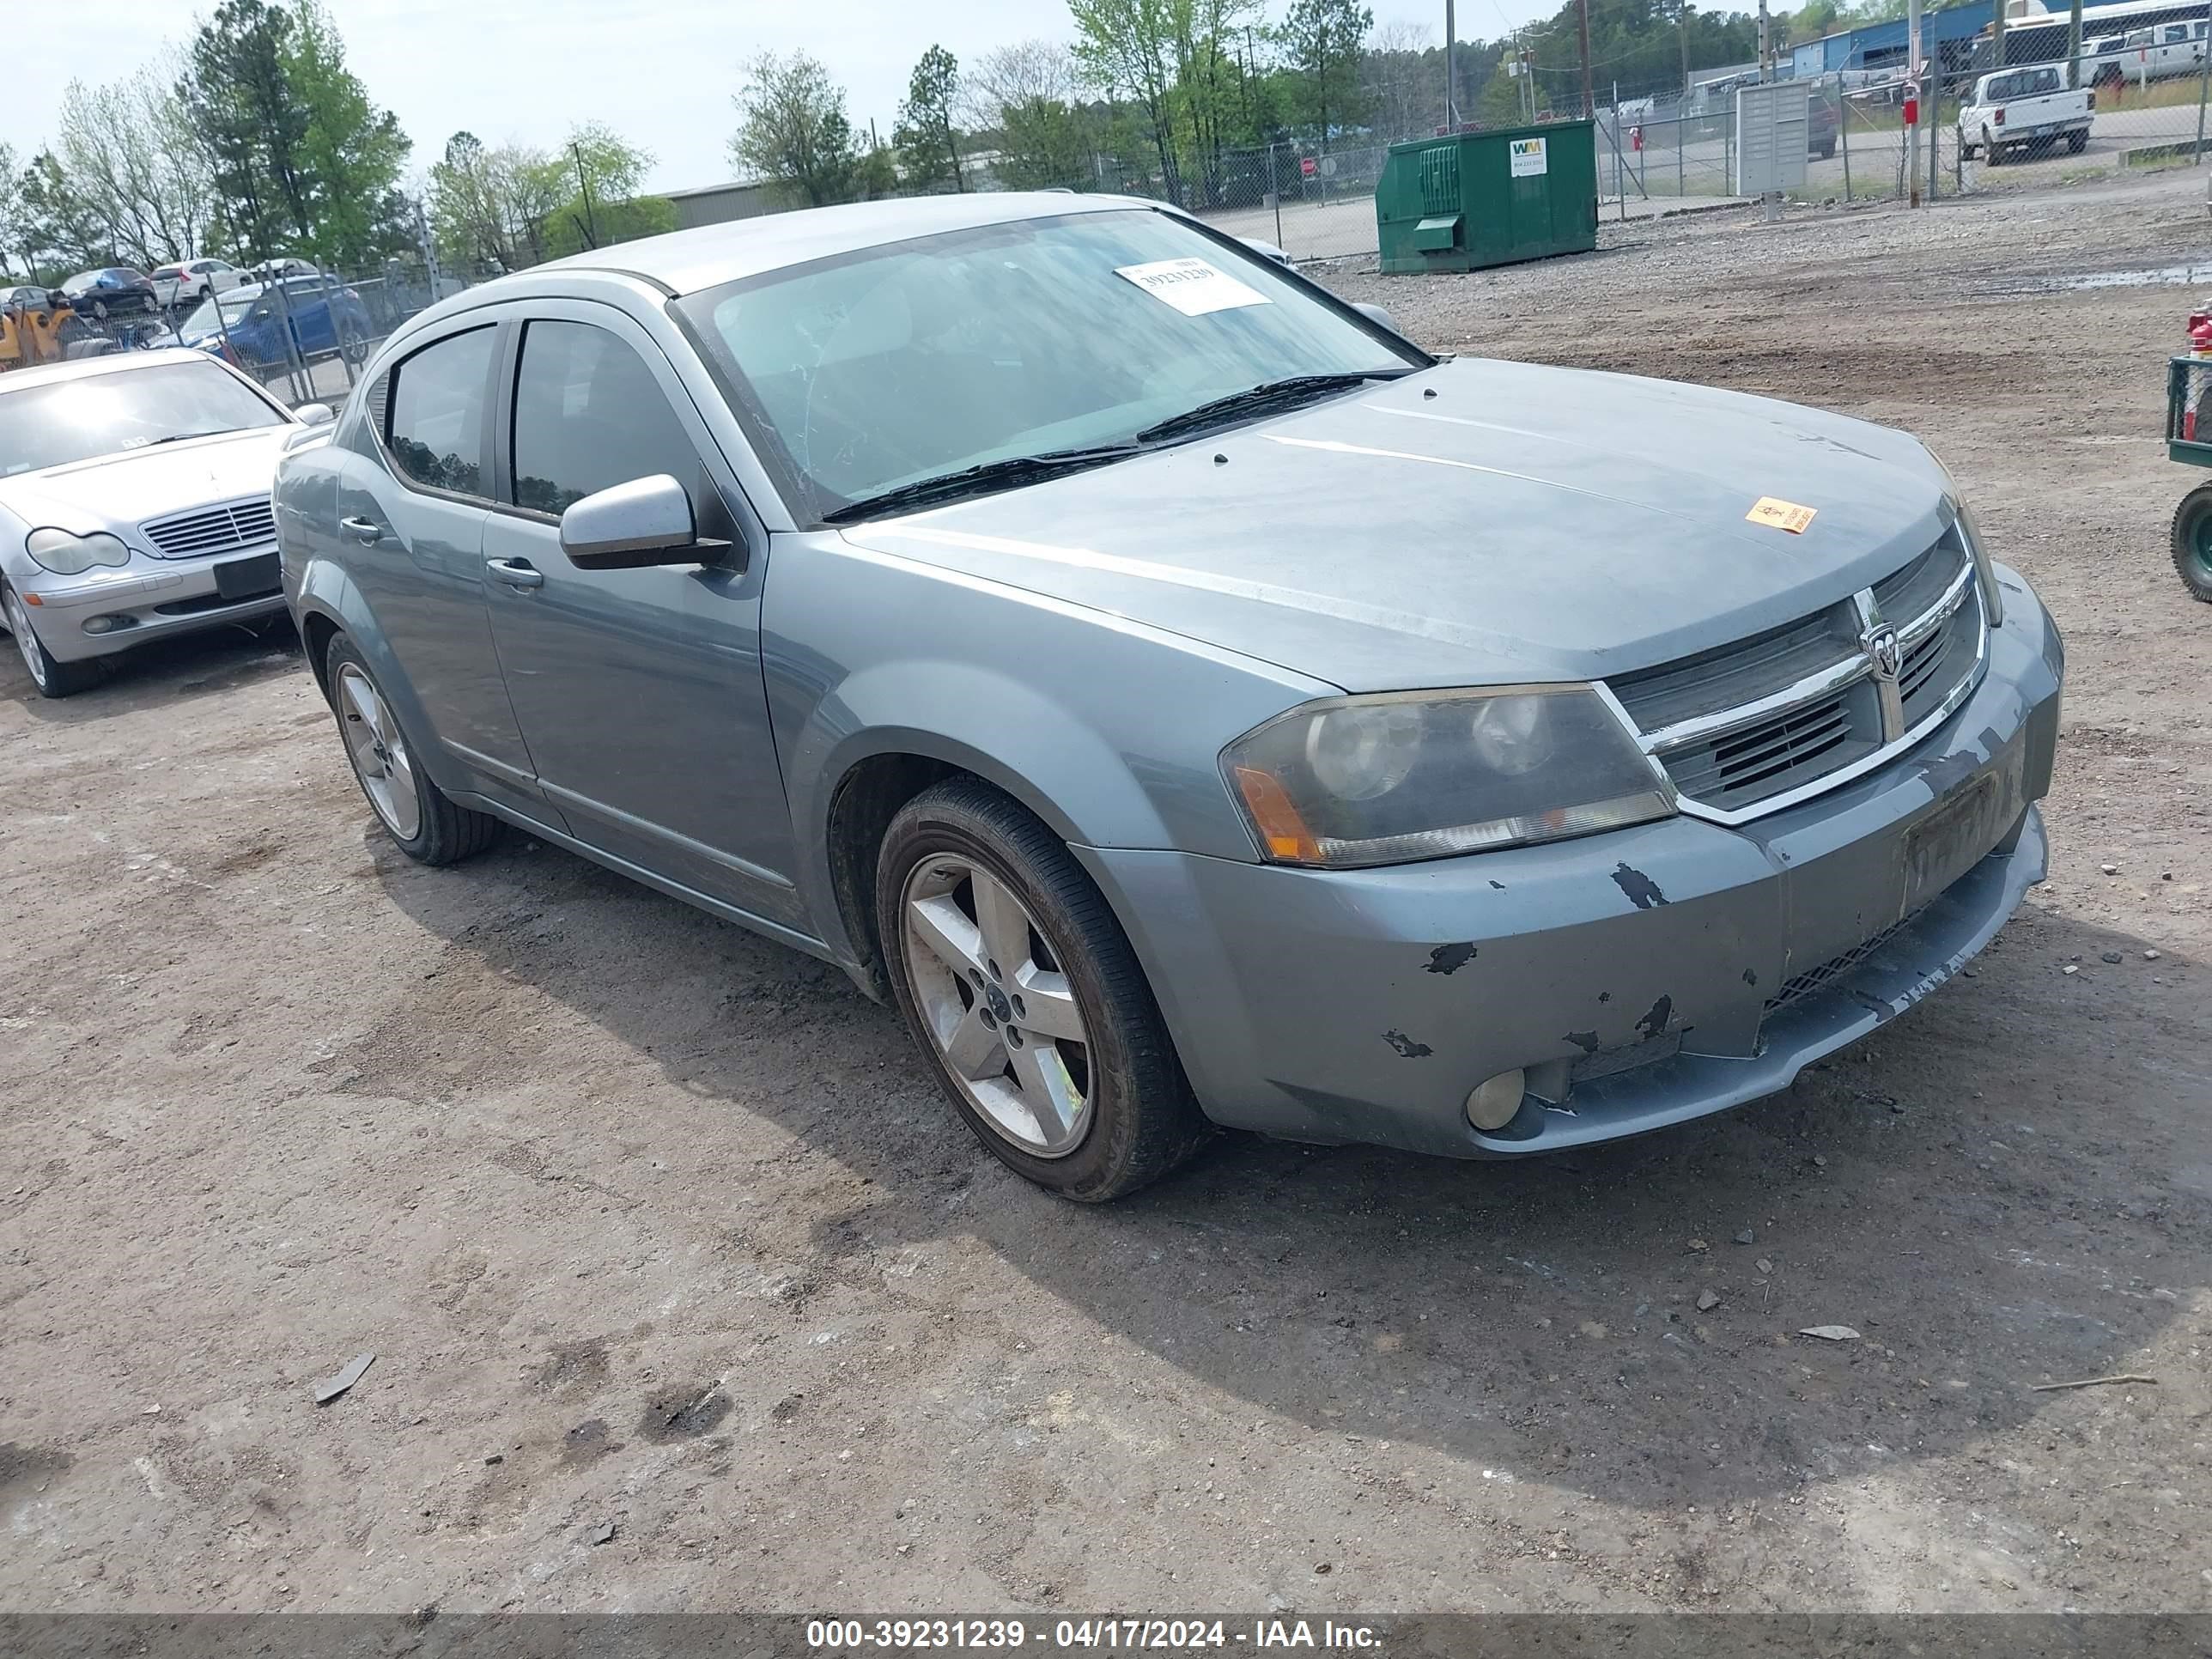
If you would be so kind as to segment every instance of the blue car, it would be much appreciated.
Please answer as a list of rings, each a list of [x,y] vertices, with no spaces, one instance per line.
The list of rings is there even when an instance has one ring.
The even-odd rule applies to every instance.
[[[303,362],[337,353],[356,354],[363,350],[373,332],[369,314],[354,289],[317,277],[291,277],[280,283],[242,285],[210,297],[178,329],[179,343],[205,350],[264,380],[285,371],[295,357]]]

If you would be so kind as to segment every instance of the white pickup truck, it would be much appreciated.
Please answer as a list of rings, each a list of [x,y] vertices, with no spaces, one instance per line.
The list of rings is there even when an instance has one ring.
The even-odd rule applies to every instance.
[[[2067,89],[2062,66],[2048,64],[1984,74],[1977,80],[1958,116],[1957,137],[1965,156],[1984,155],[1991,167],[2002,163],[2008,151],[2047,151],[2063,137],[2070,154],[2082,151],[2088,138],[2094,107],[2094,93],[2087,88]]]

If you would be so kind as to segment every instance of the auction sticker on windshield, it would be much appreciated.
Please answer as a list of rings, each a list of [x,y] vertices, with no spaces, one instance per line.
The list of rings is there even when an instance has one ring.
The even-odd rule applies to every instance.
[[[1183,258],[1116,268],[1115,273],[1185,315],[1198,316],[1222,310],[1273,303],[1265,295],[1200,258]]]

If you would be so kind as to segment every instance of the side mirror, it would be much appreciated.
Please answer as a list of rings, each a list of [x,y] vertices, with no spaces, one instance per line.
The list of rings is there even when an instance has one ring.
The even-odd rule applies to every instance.
[[[1389,313],[1381,306],[1367,302],[1353,302],[1353,308],[1373,322],[1395,334],[1399,332]]]
[[[1288,254],[1280,247],[1261,239],[1250,237],[1239,237],[1239,240],[1249,249],[1267,260],[1290,268],[1293,263]]]
[[[295,417],[304,424],[312,427],[327,425],[335,420],[335,412],[327,404],[314,402],[301,405],[294,410]]]
[[[675,477],[662,473],[629,481],[584,497],[569,506],[560,517],[560,543],[569,561],[583,569],[617,569],[704,562],[727,550],[727,543],[699,538],[689,495]]]

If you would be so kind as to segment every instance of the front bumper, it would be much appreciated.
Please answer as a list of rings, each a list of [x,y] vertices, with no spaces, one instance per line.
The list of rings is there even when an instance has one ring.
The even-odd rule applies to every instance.
[[[1371,871],[1316,872],[1154,851],[1080,850],[1132,934],[1200,1100],[1217,1122],[1304,1140],[1371,1142],[1462,1157],[1518,1156],[1648,1132],[1783,1090],[1805,1065],[1893,1018],[1948,977],[1990,939],[2045,871],[2046,840],[2034,802],[2048,791],[2058,720],[2063,651],[2047,615],[2018,576],[2006,570],[2006,623],[1991,633],[1988,672],[1971,698],[1936,732],[1890,765],[1794,808],[1731,829],[1686,817],[1570,842]],[[1463,1115],[1467,1095],[1490,1077],[1518,1066],[1531,1085],[1516,1117],[1495,1133],[1474,1130]]]
[[[275,555],[274,543],[169,565],[140,557],[126,567],[72,576],[43,574],[25,580],[20,589],[40,641],[57,662],[77,661],[123,651],[149,639],[235,622],[248,621],[283,610],[284,599],[273,570],[269,589],[226,601],[220,592],[215,567]],[[86,624],[98,618],[118,618],[103,631],[87,631]]]

